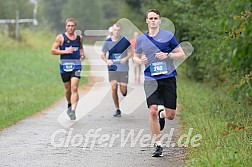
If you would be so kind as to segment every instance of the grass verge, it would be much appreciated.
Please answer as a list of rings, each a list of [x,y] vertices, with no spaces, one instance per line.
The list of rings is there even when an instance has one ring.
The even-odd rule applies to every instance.
[[[41,32],[23,31],[21,34],[21,41],[19,42],[6,37],[0,34],[0,40],[1,44],[0,49],[0,75],[1,79],[0,86],[0,130],[10,125],[47,107],[59,99],[59,98],[64,96],[64,88],[60,77],[58,65],[59,60],[59,56],[52,56],[50,52],[52,44],[55,38],[55,37],[45,32]],[[83,84],[87,82],[87,78],[82,77],[80,84]],[[88,70],[89,66],[84,66],[84,70]]]
[[[200,84],[189,80],[182,77],[178,77],[178,91],[179,103],[183,105],[183,108],[181,112],[181,120],[182,118],[184,132],[187,132],[189,128],[193,128],[193,135],[200,134],[202,138],[199,143],[199,147],[193,147],[189,144],[186,155],[186,166],[198,167],[199,166],[209,167],[216,166],[214,167],[232,166],[239,167],[252,166],[252,106],[242,101],[235,101],[228,96],[225,92],[217,88],[213,89],[205,84]]]

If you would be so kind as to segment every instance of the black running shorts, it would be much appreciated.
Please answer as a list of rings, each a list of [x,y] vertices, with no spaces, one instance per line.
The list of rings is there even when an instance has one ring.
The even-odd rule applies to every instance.
[[[167,108],[176,110],[176,101],[177,97],[176,88],[176,79],[175,77],[171,77],[169,78],[162,79],[155,81],[157,80],[148,80],[144,81],[144,88],[146,96],[148,108],[152,105],[163,105]]]
[[[80,79],[81,78],[80,73],[82,71],[78,70],[74,70],[70,72],[61,73],[61,77],[63,82],[66,83],[64,82],[69,82],[70,81],[72,77],[76,77]]]
[[[123,72],[119,71],[109,71],[109,81],[112,82],[110,81],[115,80],[120,83],[128,83],[128,71],[124,72],[123,70]]]

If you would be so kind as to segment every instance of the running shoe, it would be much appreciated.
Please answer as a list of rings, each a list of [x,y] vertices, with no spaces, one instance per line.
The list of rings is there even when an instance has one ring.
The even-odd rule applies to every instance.
[[[163,157],[163,147],[161,146],[157,146],[159,145],[154,144],[155,150],[152,155],[152,157]]]
[[[116,117],[121,117],[121,113],[120,109],[117,109],[114,114],[113,116]]]
[[[72,110],[69,115],[70,119],[71,120],[75,120],[76,118],[75,111]]]
[[[67,114],[70,118],[71,112],[71,105],[68,109],[67,107]]]

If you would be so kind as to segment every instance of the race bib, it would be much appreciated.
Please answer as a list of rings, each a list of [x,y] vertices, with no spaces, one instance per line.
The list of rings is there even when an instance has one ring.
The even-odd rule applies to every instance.
[[[163,62],[156,62],[151,64],[150,67],[150,71],[152,76],[164,74],[168,73],[166,62],[162,61]]]
[[[63,70],[66,72],[70,72],[74,70],[75,64],[73,63],[63,63]]]
[[[123,54],[118,53],[120,54],[112,54],[112,58],[113,62],[120,63],[122,57],[120,56]]]

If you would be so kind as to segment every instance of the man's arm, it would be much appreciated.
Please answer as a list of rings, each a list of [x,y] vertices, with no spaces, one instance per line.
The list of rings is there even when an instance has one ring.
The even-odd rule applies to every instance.
[[[132,56],[130,55],[132,55],[131,51],[131,47],[128,47],[127,52],[127,56],[122,59],[121,59],[120,63],[123,64],[125,64]]]
[[[136,64],[140,65],[149,63],[148,62],[148,60],[146,56],[142,54],[143,52],[141,46],[140,48],[140,43],[141,39],[139,36],[136,40],[136,42],[134,50],[135,51],[134,54],[133,60]]]
[[[83,62],[85,58],[84,52],[83,41],[83,37],[81,34],[80,39],[80,58]]]
[[[129,60],[132,56],[132,52],[131,54],[132,50],[131,47],[133,46],[130,46],[129,48],[128,46],[126,59]]]
[[[168,54],[167,53],[167,57],[168,57],[172,59],[185,59],[186,57],[186,56],[181,46],[180,46],[176,47],[176,48],[172,50],[173,51]]]
[[[166,58],[175,59],[185,59],[186,57],[184,52],[181,46],[178,46],[169,53],[161,52],[156,53],[155,57],[160,59],[161,60],[168,59]]]
[[[62,35],[61,34],[57,36],[55,41],[54,42],[52,46],[51,53],[52,55],[56,55],[69,54],[73,53],[74,49],[73,50],[72,46],[65,50],[61,50],[58,48],[62,45],[63,41],[64,40]]]
[[[102,52],[101,57],[105,63],[109,66],[113,65],[113,61],[108,59],[107,60],[106,53]]]
[[[148,62],[148,60],[146,56],[141,54],[138,54],[134,53],[134,56],[133,61],[137,64],[139,65],[143,64],[147,64]]]

